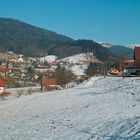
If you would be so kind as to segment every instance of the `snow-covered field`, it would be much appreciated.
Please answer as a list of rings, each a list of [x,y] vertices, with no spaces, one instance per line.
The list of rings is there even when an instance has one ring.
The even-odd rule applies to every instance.
[[[38,93],[28,96],[22,96],[18,98],[2,101],[0,103],[0,140],[139,140],[140,138],[140,78],[126,78],[124,79],[120,77],[108,77],[104,78],[100,77],[94,77],[75,88],[63,90],[56,91],[54,92]]]

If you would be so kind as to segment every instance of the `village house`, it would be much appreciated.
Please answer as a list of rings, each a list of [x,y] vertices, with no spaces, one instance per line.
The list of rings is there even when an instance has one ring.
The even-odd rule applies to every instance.
[[[140,76],[140,47],[135,47],[134,50],[134,59],[132,60],[125,60],[123,64],[124,68],[124,74],[130,76],[131,75],[135,75]]]
[[[121,69],[117,68],[114,68],[114,67],[110,69],[109,73],[113,75],[119,75],[123,74],[123,71]]]
[[[48,67],[44,66],[39,66],[35,68],[34,69],[35,72],[44,73],[48,71]]]
[[[1,78],[0,80],[0,95],[4,93],[5,91],[6,84]]]
[[[1,76],[5,76],[6,72],[7,72],[7,68],[6,68],[2,66],[0,66],[0,74]]]
[[[57,84],[57,79],[53,78],[43,78],[41,82],[41,84],[42,88],[41,86],[42,90],[52,90],[57,89],[58,85]]]
[[[132,67],[130,66],[135,67],[140,67],[140,47],[135,47],[134,50],[134,59],[132,60],[125,60],[123,63],[124,66],[128,66]]]
[[[134,66],[134,60],[124,60],[123,65],[126,66]]]

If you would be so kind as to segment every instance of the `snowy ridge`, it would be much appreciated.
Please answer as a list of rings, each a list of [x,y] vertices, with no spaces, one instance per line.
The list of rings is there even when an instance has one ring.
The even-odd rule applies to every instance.
[[[130,44],[132,45],[127,45],[128,48],[133,49],[136,47],[140,47],[140,44]]]
[[[51,63],[56,60],[57,60],[57,56],[53,55],[48,55],[44,57],[41,57],[40,60],[43,61],[48,61],[46,62]]]
[[[99,42],[99,44],[106,48],[110,48],[114,45],[107,43],[103,42]]]
[[[140,79],[133,77],[129,78],[113,77],[105,77],[107,78],[99,77],[93,77],[76,88],[44,93],[40,93],[33,95],[27,96],[23,96],[20,98],[12,100],[0,101],[0,140],[7,140],[11,139],[18,140],[129,140],[140,139],[140,86]]]
[[[67,57],[63,59],[61,59],[61,61],[70,63],[75,64],[79,63],[78,64],[90,63],[91,61],[94,62],[101,62],[91,53],[86,53],[88,54],[82,53],[84,54],[78,54],[73,56]]]

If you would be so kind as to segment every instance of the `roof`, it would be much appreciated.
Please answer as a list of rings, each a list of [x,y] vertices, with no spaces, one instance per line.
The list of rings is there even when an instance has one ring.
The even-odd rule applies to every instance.
[[[45,85],[57,85],[57,79],[53,78],[43,78],[42,80],[42,84]]]
[[[0,73],[5,73],[7,70],[5,67],[0,67]]]
[[[133,63],[135,61],[133,60],[126,60],[123,62],[128,63]]]
[[[6,85],[6,84],[1,78],[0,80],[0,87],[5,87]]]
[[[122,74],[122,70],[118,68],[112,68],[111,67],[110,74],[114,74],[117,75]]]

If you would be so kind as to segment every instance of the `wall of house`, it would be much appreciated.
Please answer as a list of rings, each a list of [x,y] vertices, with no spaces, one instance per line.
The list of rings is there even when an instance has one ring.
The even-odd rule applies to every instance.
[[[2,94],[4,92],[5,88],[4,87],[0,87],[0,94]]]
[[[134,52],[134,66],[139,67],[140,67],[140,47],[135,47]]]

